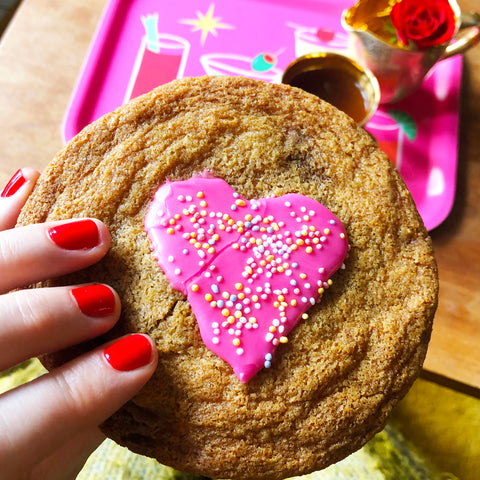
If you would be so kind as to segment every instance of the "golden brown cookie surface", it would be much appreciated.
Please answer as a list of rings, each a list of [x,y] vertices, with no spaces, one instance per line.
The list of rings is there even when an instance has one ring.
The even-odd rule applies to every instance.
[[[252,479],[277,479],[321,469],[357,449],[382,427],[390,410],[418,374],[425,355],[437,298],[437,275],[430,240],[402,180],[368,135],[347,117],[316,98],[286,86],[268,84],[243,78],[206,77],[176,81],[133,101],[87,127],[60,152],[42,176],[20,218],[19,224],[86,216],[99,218],[109,226],[113,243],[106,258],[93,267],[61,279],[59,283],[104,282],[114,286],[122,300],[122,318],[112,335],[135,331],[146,332],[156,339],[160,360],[156,374],[139,395],[104,424],[104,431],[119,443],[176,468],[219,478]],[[208,350],[202,342],[194,316],[185,297],[170,286],[154,257],[143,225],[145,214],[157,188],[167,180],[183,180],[206,170],[224,179],[246,199],[298,193],[314,198],[331,210],[344,223],[351,248],[345,269],[335,273],[333,285],[309,312],[309,319],[300,323],[289,335],[289,343],[279,346],[271,369],[263,370],[245,385],[240,383],[228,364]],[[63,361],[67,354],[51,358],[49,362]]]

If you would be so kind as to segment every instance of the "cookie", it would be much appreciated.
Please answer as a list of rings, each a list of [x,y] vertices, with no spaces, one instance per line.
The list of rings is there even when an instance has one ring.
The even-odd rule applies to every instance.
[[[367,133],[334,107],[296,88],[237,77],[204,77],[174,81],[134,100],[94,122],[73,138],[46,168],[19,219],[18,225],[77,217],[97,217],[107,224],[113,238],[108,255],[93,267],[41,285],[104,282],[114,286],[122,300],[122,316],[117,326],[102,338],[43,359],[49,368],[113,337],[130,332],[146,332],[155,339],[160,358],[157,371],[142,391],[102,425],[103,432],[120,444],[180,470],[217,478],[252,479],[280,479],[321,469],[357,450],[385,425],[386,417],[420,372],[429,340],[438,292],[437,271],[430,240],[409,193],[396,170]],[[205,337],[228,339],[228,328],[219,327],[202,336],[195,314],[201,301],[216,301],[212,311],[219,314],[218,299],[195,298],[192,288],[207,289],[218,283],[205,281],[176,284],[174,278],[181,268],[167,268],[169,255],[175,262],[184,250],[195,247],[185,221],[189,206],[156,228],[172,228],[183,248],[161,258],[144,224],[160,188],[207,176],[222,180],[249,208],[261,199],[282,201],[273,214],[259,215],[280,227],[280,213],[288,210],[286,195],[297,195],[329,210],[349,247],[342,266],[312,292],[313,301],[282,342],[276,330],[270,340],[278,339],[272,354],[247,378],[236,374],[231,364],[206,345]],[[224,237],[229,249],[249,231],[258,254],[263,237],[244,224],[247,219],[222,210],[240,236]],[[198,264],[201,250],[208,256],[210,247],[200,240],[197,252],[189,252]],[[206,195],[205,215],[208,219],[210,193],[195,189]],[[248,327],[238,328],[244,333],[229,338],[243,340]],[[294,263],[288,257],[282,276]],[[258,297],[275,295],[264,288]],[[327,227],[311,224],[316,232]],[[242,263],[232,254],[232,265]],[[290,286],[279,286],[277,296]],[[248,355],[249,342],[240,355]],[[287,227],[293,239],[297,230]],[[248,286],[249,272],[242,286]]]

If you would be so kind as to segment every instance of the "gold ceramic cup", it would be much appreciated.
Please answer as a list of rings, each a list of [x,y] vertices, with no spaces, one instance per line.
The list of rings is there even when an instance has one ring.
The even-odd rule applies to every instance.
[[[367,123],[377,109],[380,101],[380,90],[378,82],[373,74],[366,68],[361,66],[349,57],[334,52],[315,52],[298,58],[287,67],[282,78],[282,83],[300,88],[321,98],[349,115],[361,126]]]

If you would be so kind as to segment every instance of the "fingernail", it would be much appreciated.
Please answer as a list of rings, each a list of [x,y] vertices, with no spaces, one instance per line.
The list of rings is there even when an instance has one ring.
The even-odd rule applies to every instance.
[[[55,226],[50,228],[48,232],[49,237],[53,240],[55,244],[64,249],[71,250],[91,249],[99,244],[100,240],[99,231],[96,223],[90,219],[86,219]]]
[[[151,361],[152,355],[152,347],[148,338],[140,334],[133,334],[119,340],[105,349],[104,356],[109,363],[115,370],[124,371],[130,371],[146,365]]]
[[[93,317],[102,317],[111,314],[115,311],[115,305],[116,303],[115,296],[110,288],[102,284],[96,284],[72,289],[71,292],[75,299],[80,309],[85,315]]]
[[[21,169],[19,169],[13,176],[7,184],[0,195],[3,198],[10,197],[14,195],[21,187],[26,181],[25,177],[24,177]]]

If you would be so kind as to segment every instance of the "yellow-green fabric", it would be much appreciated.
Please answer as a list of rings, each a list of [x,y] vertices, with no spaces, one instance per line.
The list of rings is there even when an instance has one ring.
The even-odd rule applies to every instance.
[[[361,449],[342,461],[320,472],[292,479],[297,480],[445,480],[450,479],[477,480],[480,469],[480,400],[419,378],[405,398],[395,410],[387,427]],[[154,460],[135,454],[107,439],[90,457],[76,480],[142,480],[146,478],[156,480],[199,480],[203,478],[182,473],[158,463]],[[18,366],[0,373],[0,394],[44,373],[44,369],[37,360],[30,360]]]

